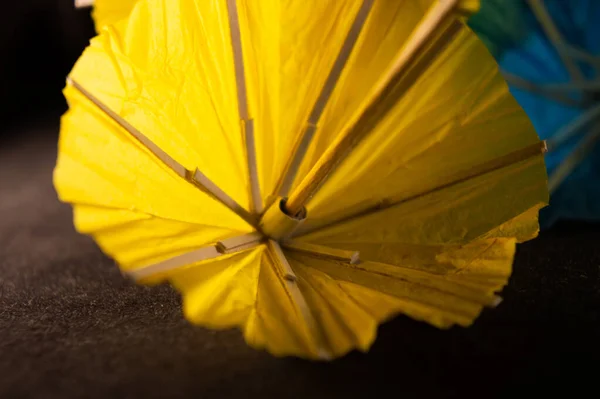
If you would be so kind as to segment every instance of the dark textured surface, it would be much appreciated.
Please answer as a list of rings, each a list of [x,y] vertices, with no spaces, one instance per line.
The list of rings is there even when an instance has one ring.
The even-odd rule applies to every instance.
[[[123,279],[111,261],[102,255],[90,239],[77,235],[72,228],[70,208],[58,203],[50,180],[55,157],[55,128],[29,128],[26,133],[16,131],[0,143],[0,398],[141,397],[346,397],[510,397],[527,391],[537,395],[560,389],[577,398],[586,387],[597,394],[600,328],[600,225],[559,225],[536,240],[520,246],[512,279],[503,294],[505,300],[496,310],[484,312],[472,328],[440,331],[402,316],[381,327],[378,340],[368,355],[353,354],[329,364],[316,364],[294,359],[277,359],[248,348],[237,331],[214,332],[188,325],[182,318],[179,297],[169,287],[140,288]]]

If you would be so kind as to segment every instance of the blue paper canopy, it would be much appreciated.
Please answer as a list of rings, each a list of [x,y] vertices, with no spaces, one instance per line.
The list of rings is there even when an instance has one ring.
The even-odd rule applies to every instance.
[[[512,93],[527,113],[541,138],[548,141],[549,151],[546,157],[551,195],[550,206],[541,211],[541,227],[548,227],[559,219],[600,221],[600,0],[482,0],[481,11],[470,19],[469,25],[481,37],[497,60],[509,84]]]

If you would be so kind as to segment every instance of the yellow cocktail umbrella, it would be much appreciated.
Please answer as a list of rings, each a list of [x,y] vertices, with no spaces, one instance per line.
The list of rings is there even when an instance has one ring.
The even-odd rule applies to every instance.
[[[497,293],[509,279],[516,243],[537,235],[537,212],[548,200],[543,153],[544,147],[521,108],[511,96],[490,54],[462,21],[473,1],[263,1],[142,1],[136,4],[122,30],[106,29],[91,42],[69,76],[65,93],[71,108],[63,117],[55,182],[61,200],[73,204],[76,229],[92,236],[132,279],[147,283],[168,281],[183,294],[185,315],[191,322],[214,328],[240,327],[248,344],[275,354],[328,360],[354,349],[367,350],[375,339],[377,324],[400,312],[442,328],[470,325],[484,307],[498,305]]]
[[[93,7],[92,18],[93,16],[95,27],[97,32],[100,33],[103,27],[112,25],[126,19],[138,0],[75,0],[75,6],[78,8]]]

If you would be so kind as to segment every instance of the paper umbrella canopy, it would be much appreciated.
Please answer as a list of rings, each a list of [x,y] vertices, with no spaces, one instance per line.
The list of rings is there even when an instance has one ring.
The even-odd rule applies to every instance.
[[[481,10],[468,21],[470,25],[493,52],[516,99],[528,114],[541,138],[547,140],[549,150],[546,156],[546,163],[549,175],[550,206],[541,212],[542,227],[548,227],[560,219],[600,220],[600,0],[486,0],[482,5]]]
[[[523,110],[511,96],[490,53],[464,23],[464,13],[473,9],[474,1],[259,1],[172,1],[141,0],[118,28],[107,24],[75,64],[64,92],[71,107],[62,120],[55,184],[61,200],[72,204],[77,231],[93,236],[105,253],[116,260],[125,274],[142,283],[169,282],[182,293],[184,314],[191,322],[212,328],[240,327],[248,344],[279,356],[291,355],[314,359],[332,359],[355,349],[366,351],[374,341],[378,324],[400,313],[441,328],[470,325],[485,307],[499,304],[498,291],[508,282],[516,243],[533,238],[538,232],[537,213],[547,202],[544,148]]]
[[[100,33],[105,26],[110,26],[118,23],[127,17],[137,2],[139,0],[75,0],[75,8],[82,8],[93,7],[92,15],[96,31]]]

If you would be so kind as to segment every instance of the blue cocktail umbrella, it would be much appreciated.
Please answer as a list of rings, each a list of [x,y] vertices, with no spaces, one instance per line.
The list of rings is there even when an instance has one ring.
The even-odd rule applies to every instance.
[[[469,25],[484,41],[499,63],[515,97],[530,117],[540,136],[548,142],[547,163],[551,196],[550,206],[541,211],[541,225],[546,227],[561,219],[600,221],[600,0],[482,0],[480,12],[469,20]]]

